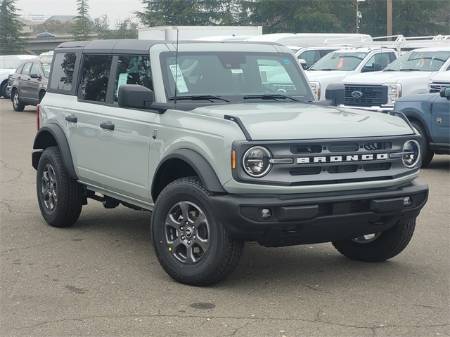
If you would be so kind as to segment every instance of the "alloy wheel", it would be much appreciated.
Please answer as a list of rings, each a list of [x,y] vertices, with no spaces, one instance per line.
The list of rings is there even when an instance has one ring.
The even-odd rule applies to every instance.
[[[41,193],[43,202],[46,209],[51,212],[55,209],[58,200],[57,193],[57,183],[55,170],[51,164],[46,164],[42,174],[41,183]]]
[[[378,239],[381,234],[382,233],[371,233],[373,234],[368,234],[362,235],[358,237],[352,239],[352,241],[361,244],[365,244],[370,243]]]
[[[166,243],[170,252],[174,258],[183,263],[188,264],[194,264],[202,260],[208,251],[210,239],[209,234],[209,224],[204,211],[197,205],[188,201],[182,201],[175,204],[169,211],[165,223],[165,233]]]

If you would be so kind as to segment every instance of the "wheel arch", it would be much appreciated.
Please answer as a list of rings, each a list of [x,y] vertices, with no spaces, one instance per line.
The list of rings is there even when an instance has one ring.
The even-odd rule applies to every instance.
[[[408,119],[411,123],[416,123],[421,125],[428,139],[431,139],[431,134],[429,129],[428,124],[424,117],[422,115],[421,111],[416,109],[410,108],[409,109],[405,109],[401,111]]]
[[[207,160],[199,153],[190,149],[178,149],[164,158],[157,167],[152,182],[151,191],[152,199],[155,201],[162,190],[170,183],[176,179],[193,175],[197,176],[203,185],[209,192],[218,193],[226,193],[221,183],[214,170]]]
[[[63,130],[59,125],[55,124],[49,124],[41,128],[40,128],[35,138],[33,145],[32,160],[32,164],[33,168],[37,169],[40,157],[42,153],[47,147],[52,146],[56,146],[58,147],[62,157],[64,165],[70,177],[74,179],[78,179],[75,171],[73,163],[69,145],[66,137]]]

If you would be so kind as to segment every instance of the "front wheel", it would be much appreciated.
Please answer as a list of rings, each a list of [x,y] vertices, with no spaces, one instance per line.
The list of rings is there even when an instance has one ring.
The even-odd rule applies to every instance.
[[[24,102],[23,104],[19,96],[18,90],[14,90],[14,91],[12,94],[12,102],[14,111],[20,112],[24,111],[25,107],[25,106]]]
[[[175,280],[182,283],[199,286],[211,285],[222,280],[236,268],[243,248],[243,243],[232,238],[215,216],[210,203],[209,193],[195,177],[178,179],[167,186],[158,197],[152,217],[152,237],[157,257],[164,270]]]
[[[421,144],[422,154],[422,167],[428,167],[432,160],[434,156],[434,152],[429,149],[429,141],[426,133],[422,125],[415,121],[410,122],[419,133],[421,137],[420,146]]]
[[[351,259],[367,262],[382,262],[391,258],[397,255],[403,251],[409,243],[413,235],[416,221],[415,218],[398,223],[391,228],[383,232],[364,235],[351,239],[332,242],[334,246],[341,254]]]

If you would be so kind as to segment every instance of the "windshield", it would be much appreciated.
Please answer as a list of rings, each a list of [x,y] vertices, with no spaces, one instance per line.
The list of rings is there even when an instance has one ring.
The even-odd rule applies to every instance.
[[[47,78],[49,77],[50,69],[50,64],[46,63],[41,63],[43,72],[45,77]]]
[[[326,55],[315,63],[310,69],[314,71],[351,71],[355,70],[362,61],[367,55],[367,52],[343,51],[336,51],[330,53]]]
[[[424,71],[431,72],[438,71],[442,66],[446,62],[450,56],[450,51],[423,52],[419,51],[414,51],[403,55],[395,61],[390,64],[384,71]]]
[[[178,63],[177,67],[175,53],[161,53],[161,63],[165,80],[166,92],[169,100],[174,98],[175,92],[175,77],[177,85],[177,97],[185,97],[185,99],[195,96],[213,96],[230,100],[242,100],[249,96],[258,99],[253,96],[270,95],[278,95],[279,100],[283,96],[292,96],[301,100],[312,100],[310,89],[294,57],[290,54],[272,53],[226,52],[180,52],[177,57]]]

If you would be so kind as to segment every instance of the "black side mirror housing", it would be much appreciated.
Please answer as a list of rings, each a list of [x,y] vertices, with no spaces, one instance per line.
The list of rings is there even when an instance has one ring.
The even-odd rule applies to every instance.
[[[118,97],[118,105],[121,107],[137,108],[140,109],[150,108],[155,100],[153,91],[143,86],[134,84],[127,84],[119,86]]]
[[[41,79],[41,76],[38,74],[30,74],[30,77],[34,79]]]
[[[345,92],[345,88],[344,84],[340,83],[335,83],[337,84],[329,84],[326,90],[325,94],[325,98],[329,101],[331,105],[337,106],[341,104],[344,104]]]
[[[450,100],[450,87],[445,87],[441,88],[440,92],[440,96],[444,98],[446,98]]]

